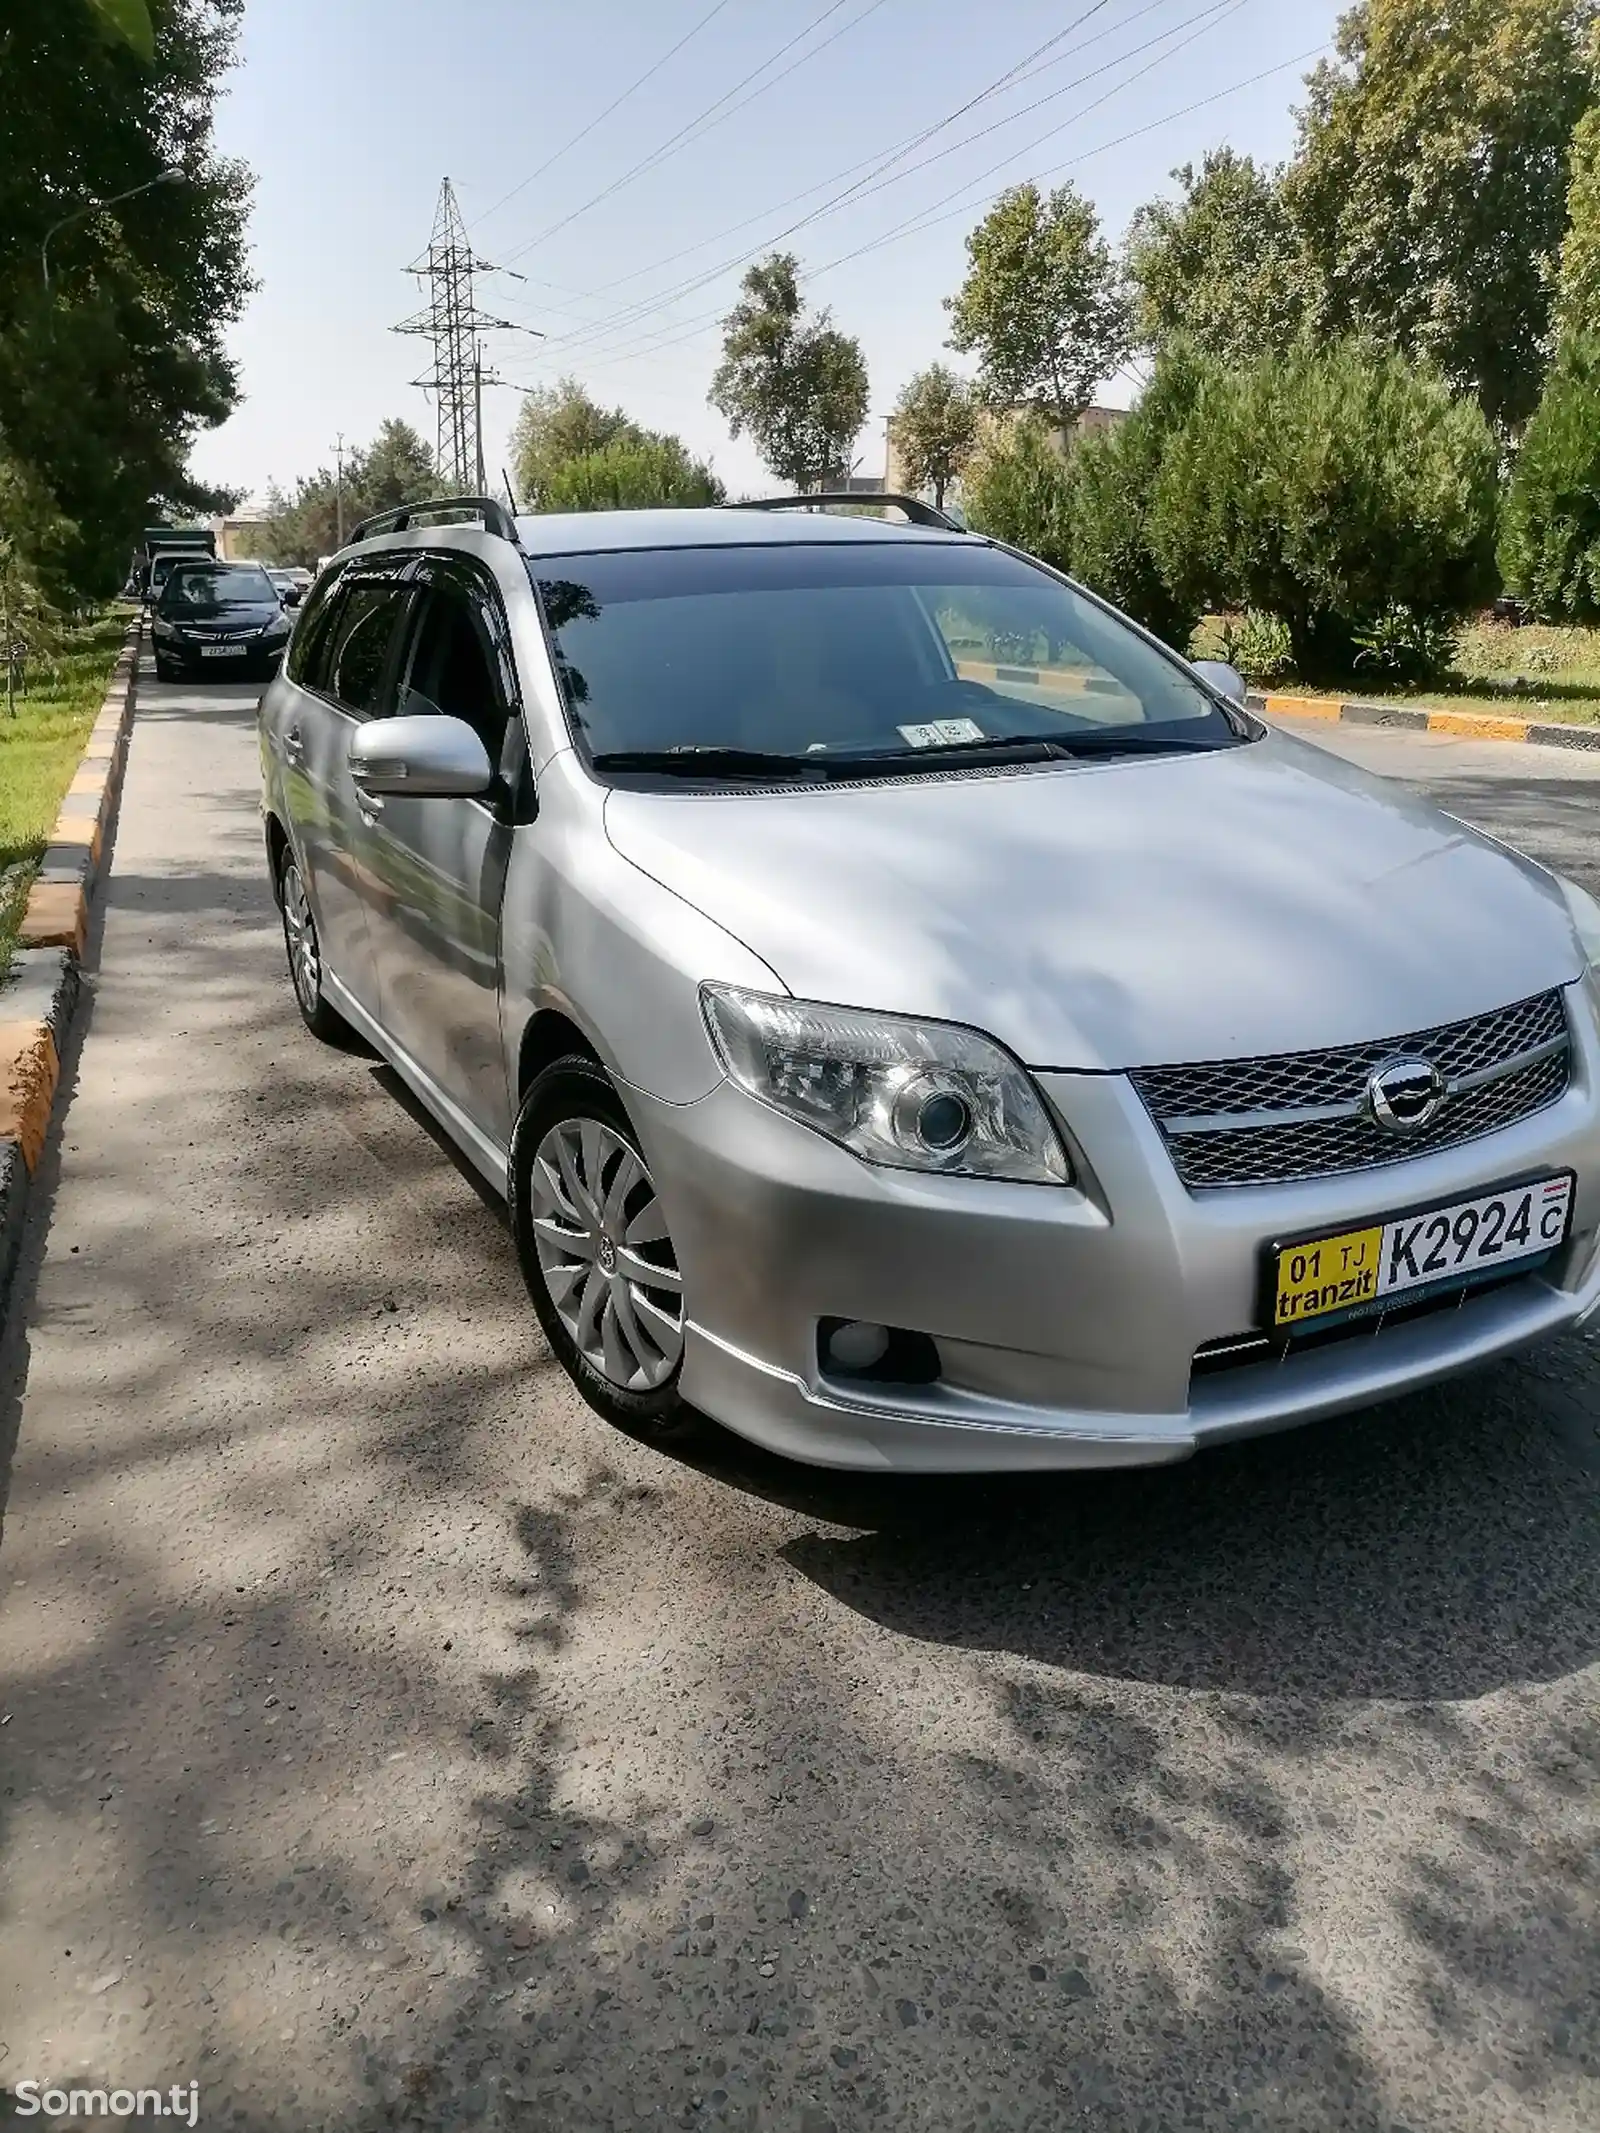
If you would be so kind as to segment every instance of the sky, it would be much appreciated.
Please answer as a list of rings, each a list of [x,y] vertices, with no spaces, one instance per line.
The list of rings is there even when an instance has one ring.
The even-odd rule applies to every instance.
[[[675,431],[740,496],[774,487],[747,439],[734,440],[706,397],[725,316],[748,261],[778,247],[800,257],[807,297],[863,343],[873,392],[858,471],[883,471],[883,420],[912,373],[949,355],[943,303],[963,278],[965,236],[1005,185],[1072,181],[1093,200],[1114,245],[1141,203],[1173,190],[1171,169],[1225,143],[1273,163],[1292,151],[1303,76],[1329,42],[1343,0],[739,0],[248,0],[238,64],[218,113],[218,146],[257,174],[249,237],[257,292],[229,339],[245,395],[231,419],[196,443],[195,473],[254,495],[331,463],[336,435],[361,445],[393,414],[434,438],[435,409],[415,381],[432,362],[427,343],[391,331],[424,301],[407,267],[426,251],[443,177],[451,178],[477,255],[502,271],[479,277],[479,308],[511,324],[486,339],[501,385],[485,392],[486,459],[497,469],[524,389],[571,375],[651,428]],[[1133,382],[1124,374],[1101,397],[1125,404]]]

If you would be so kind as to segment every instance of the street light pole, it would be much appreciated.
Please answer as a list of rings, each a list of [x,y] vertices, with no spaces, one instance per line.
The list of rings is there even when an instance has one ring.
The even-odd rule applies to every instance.
[[[174,167],[164,170],[151,179],[105,199],[86,202],[62,217],[47,230],[41,243],[41,264],[44,289],[48,295],[50,288],[49,246],[53,238],[61,229],[90,214],[116,205],[158,186],[185,181],[185,172]]]

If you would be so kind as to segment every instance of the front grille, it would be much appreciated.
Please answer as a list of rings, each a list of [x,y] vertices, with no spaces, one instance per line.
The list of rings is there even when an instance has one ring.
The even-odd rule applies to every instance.
[[[1524,1118],[1555,1102],[1569,1085],[1570,1047],[1561,993],[1554,990],[1456,1023],[1375,1042],[1314,1052],[1136,1070],[1131,1079],[1161,1131],[1183,1183],[1192,1190],[1273,1183],[1363,1170],[1460,1145]],[[1438,1115],[1419,1132],[1400,1137],[1383,1131],[1363,1109],[1367,1081],[1373,1070],[1398,1054],[1430,1059],[1451,1087]],[[1310,1109],[1334,1115],[1297,1117]]]

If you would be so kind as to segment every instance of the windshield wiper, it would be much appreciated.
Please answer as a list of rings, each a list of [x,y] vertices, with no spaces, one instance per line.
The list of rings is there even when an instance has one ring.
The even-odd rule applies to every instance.
[[[1209,752],[1217,743],[1167,739],[1103,729],[1083,729],[1069,737],[1043,734],[992,736],[904,750],[818,751],[801,755],[692,744],[662,750],[634,749],[597,752],[591,759],[596,771],[641,772],[700,778],[785,778],[829,781],[921,771],[956,764],[996,760],[1045,762],[1107,755]]]
[[[598,752],[591,757],[593,768],[603,771],[640,771],[692,777],[790,777],[825,773],[826,766],[819,757],[758,751],[715,745],[689,745],[668,749],[628,749]]]

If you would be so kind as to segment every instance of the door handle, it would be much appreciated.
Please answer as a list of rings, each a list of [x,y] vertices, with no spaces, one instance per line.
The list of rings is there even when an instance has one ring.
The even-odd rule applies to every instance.
[[[303,763],[305,752],[304,743],[298,727],[286,728],[283,734],[283,750],[288,761],[297,765]]]

